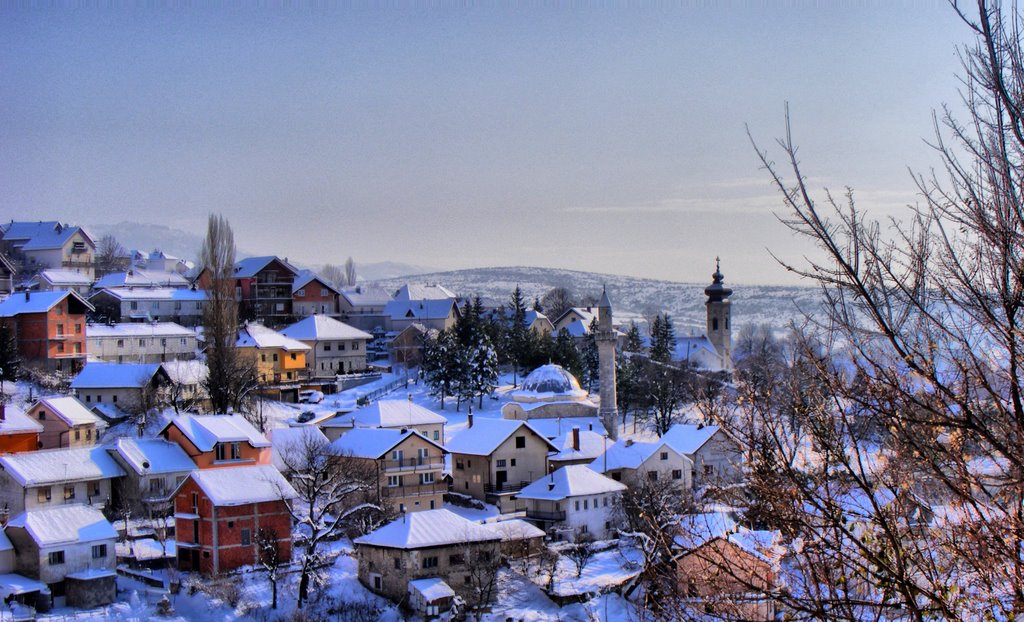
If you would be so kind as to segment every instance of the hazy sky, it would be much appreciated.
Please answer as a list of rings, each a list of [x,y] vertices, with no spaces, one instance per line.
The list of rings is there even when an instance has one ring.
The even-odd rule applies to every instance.
[[[884,217],[915,199],[908,167],[925,171],[938,162],[923,140],[932,134],[932,109],[957,101],[957,48],[969,35],[944,2],[791,2],[692,2],[674,8],[561,8],[538,2],[515,8],[442,6],[378,9],[361,2],[344,7],[250,9],[245,2],[223,9],[186,8],[38,10],[0,5],[0,219],[57,219],[85,225],[129,221],[167,225],[202,234],[208,212],[221,212],[230,220],[240,247],[309,263],[397,261],[443,268],[514,265],[548,266],[688,281],[705,281],[718,254],[731,283],[792,283],[765,251],[796,258],[805,250],[771,214],[780,204],[745,135],[744,123],[766,147],[783,131],[783,104],[789,101],[802,162],[815,184],[854,188],[868,213]]]

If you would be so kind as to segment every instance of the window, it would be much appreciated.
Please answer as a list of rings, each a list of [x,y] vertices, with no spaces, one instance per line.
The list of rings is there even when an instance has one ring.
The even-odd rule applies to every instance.
[[[73,344],[73,352],[77,354],[81,354],[82,350],[82,344],[77,342]]]
[[[435,441],[439,441],[439,432],[438,430],[434,430],[433,435],[433,440]]]
[[[338,346],[338,350],[341,351],[345,351],[346,349],[346,348],[344,343],[339,343]]]
[[[401,485],[401,476],[391,475],[388,478],[388,487],[397,487]]]
[[[181,338],[180,341],[180,345],[183,346],[187,346],[187,338]]]
[[[77,334],[81,334],[82,332],[82,326],[80,323],[76,323],[75,326],[75,333]]]
[[[266,355],[265,353],[261,353],[261,362],[266,362]]]
[[[91,486],[91,496],[96,497],[100,495],[100,481],[94,481]]]
[[[296,291],[296,295],[299,297],[304,297],[305,295],[305,293],[304,288],[301,288]]]
[[[575,502],[575,510],[578,511],[580,510],[580,502],[581,501],[577,500]]]
[[[64,500],[73,500],[75,497],[75,485],[66,485],[64,488]]]
[[[45,412],[42,410],[41,409],[38,413],[38,419],[40,420],[44,420],[46,419]]]
[[[141,347],[144,347],[146,344],[146,340],[144,339],[139,339],[139,344],[137,344]]]
[[[191,496],[192,504],[192,512],[197,514],[198,510],[198,492],[193,492]]]
[[[584,525],[581,525],[579,529],[581,533],[588,533],[588,527],[585,523]]]
[[[515,447],[518,449],[526,447],[526,436],[516,436],[515,441]]]
[[[64,335],[64,325],[59,323],[56,327],[56,336],[59,337],[63,337]]]
[[[241,459],[240,442],[233,442],[231,445],[231,459],[236,460]]]
[[[297,360],[297,354],[295,353],[291,353],[290,356],[293,361]]]
[[[62,342],[58,342],[57,345],[57,352],[60,353],[64,353],[65,349],[64,343]]]
[[[86,395],[85,397],[85,401],[88,403],[91,402],[91,395]]]
[[[130,310],[137,310],[138,308],[138,302],[136,301],[131,301],[130,300],[129,305]]]
[[[588,499],[584,499],[583,502],[583,510],[585,510],[589,509],[588,504]]]
[[[718,318],[713,318],[712,323],[712,329],[713,331],[717,331],[719,326]]]
[[[358,342],[353,342],[352,345],[352,350],[354,351],[358,351],[360,348],[360,343]]]
[[[251,530],[248,528],[242,528],[240,534],[241,544],[244,546],[249,546],[251,543]]]
[[[39,503],[48,503],[51,499],[51,487],[46,487],[44,488],[39,488],[37,494],[37,499]]]
[[[74,432],[75,439],[76,441],[81,440],[81,430],[79,429],[75,429]]]
[[[672,471],[672,479],[674,480],[678,480],[682,479],[682,470],[677,469]]]
[[[456,470],[464,470],[465,466],[463,460],[456,460],[455,462],[455,466]]]
[[[435,475],[432,471],[427,473],[420,473],[420,483],[425,485],[426,484],[430,484],[434,483],[434,479]]]
[[[223,461],[225,458],[225,448],[223,444],[219,443],[215,445],[215,460],[219,461]]]
[[[65,555],[63,550],[58,551],[53,551],[49,553],[48,557],[48,561],[49,565],[60,565],[65,563]]]
[[[662,461],[668,460],[668,452],[661,452],[660,455],[660,460],[664,460]]]
[[[647,472],[647,474],[648,480],[653,481],[657,481],[658,477],[658,474],[656,470],[651,470]]]
[[[96,398],[97,398],[96,401],[97,403],[102,402],[102,395],[97,395]]]
[[[92,545],[92,559],[102,559],[107,557],[107,544],[100,544],[98,545]]]
[[[393,450],[392,453],[392,459],[398,461],[399,461],[403,460],[404,454],[403,450]]]
[[[272,356],[272,361],[274,362],[278,362],[278,355],[277,353],[273,353]]]
[[[397,569],[401,569],[402,565],[401,558],[396,556],[393,560],[394,568]]]
[[[165,338],[161,338],[161,345],[162,347],[166,347],[167,345],[167,339]]]
[[[497,468],[505,468],[506,466],[506,460],[504,459],[500,459],[498,460],[497,461]]]
[[[608,507],[609,503],[609,499],[606,495],[604,498],[603,496],[603,505],[604,507]]]
[[[419,449],[418,450],[418,457],[421,459],[425,459],[429,456],[427,448],[421,448]]]
[[[113,403],[117,403],[118,399],[118,397],[117,395],[113,395],[112,397],[112,401]]]
[[[149,482],[149,488],[151,493],[158,493],[162,491],[163,487],[163,478],[152,478]]]
[[[426,569],[431,568],[436,568],[438,565],[438,556],[427,557],[423,558],[422,568]]]
[[[328,289],[324,288],[321,288],[321,297],[327,297],[329,294]]]
[[[453,554],[449,556],[449,566],[459,566],[465,564],[464,556],[461,554]]]
[[[324,342],[323,347],[323,351],[328,352],[332,350],[332,345],[329,343]]]
[[[711,476],[713,473],[713,466],[711,465],[704,465],[704,475],[707,476]]]

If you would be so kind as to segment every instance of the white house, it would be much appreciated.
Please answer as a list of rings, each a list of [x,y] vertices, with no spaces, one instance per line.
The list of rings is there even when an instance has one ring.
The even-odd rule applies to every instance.
[[[398,430],[410,429],[439,444],[446,444],[445,429],[447,418],[409,400],[392,400],[382,399],[343,415],[332,418],[321,425],[324,432],[332,441],[354,428],[381,428]]]
[[[116,599],[116,558],[114,548],[117,532],[98,509],[82,505],[71,505],[21,513],[9,521],[5,530],[17,553],[16,571],[49,585],[55,606],[91,608],[112,602]]]
[[[83,296],[88,296],[92,288],[92,279],[87,275],[73,270],[59,269],[45,269],[30,279],[28,283],[28,287],[41,291],[53,291],[72,290]]]
[[[281,330],[282,335],[299,341],[311,347],[305,358],[312,377],[333,377],[339,374],[365,370],[367,362],[367,344],[373,337],[369,334],[325,315],[317,314],[305,318]]]
[[[90,358],[107,362],[127,363],[152,363],[183,359],[195,359],[198,346],[196,331],[172,322],[162,322],[146,323],[135,322],[133,323],[101,324],[87,324],[86,329],[87,352]]]
[[[544,528],[553,538],[574,541],[580,533],[588,533],[598,539],[613,537],[615,524],[615,509],[622,492],[626,486],[594,471],[585,465],[567,465],[523,488],[518,494],[518,498],[527,501],[526,517]]]
[[[95,282],[94,290],[124,287],[143,288],[167,288],[178,289],[191,287],[190,281],[181,274],[176,272],[140,269],[135,268],[124,272],[117,272],[105,275]]]
[[[701,426],[690,424],[675,424],[660,440],[693,461],[693,486],[700,486],[710,483],[730,483],[738,481],[742,476],[743,451],[740,445],[719,426]]]
[[[62,505],[76,505],[87,504],[102,507],[110,503],[112,491],[112,479],[124,476],[125,472],[114,460],[103,447],[85,447],[36,451],[0,456],[0,504],[11,514]]]
[[[104,316],[110,321],[117,322],[140,321],[170,321],[189,327],[201,325],[203,305],[207,297],[206,291],[187,288],[150,288],[117,287],[98,290],[89,300],[96,308],[97,314]]]
[[[87,404],[100,403],[112,404],[125,411],[129,411],[146,405],[147,395],[152,395],[170,382],[166,372],[162,369],[159,363],[102,363],[94,362],[86,365],[70,384],[70,388],[75,392],[76,397]]]
[[[693,461],[664,441],[642,443],[627,439],[618,441],[590,464],[591,468],[617,481],[624,481],[628,483],[638,483],[646,479],[650,481],[667,480],[675,482],[682,488],[692,487],[694,465]]]
[[[138,499],[152,505],[169,505],[171,494],[190,472],[196,468],[195,464],[178,444],[159,438],[140,439],[126,437],[117,439],[113,447],[107,448],[111,455],[125,471],[126,477],[114,483],[120,497],[131,500]]]

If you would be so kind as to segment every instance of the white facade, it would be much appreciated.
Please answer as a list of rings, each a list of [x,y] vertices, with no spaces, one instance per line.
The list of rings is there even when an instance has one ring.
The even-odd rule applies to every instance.
[[[86,329],[87,352],[91,358],[111,362],[125,363],[129,362],[150,363],[174,360],[189,360],[195,358],[198,345],[196,333],[192,330],[171,322],[161,323],[125,323],[109,325],[99,324],[87,324]]]

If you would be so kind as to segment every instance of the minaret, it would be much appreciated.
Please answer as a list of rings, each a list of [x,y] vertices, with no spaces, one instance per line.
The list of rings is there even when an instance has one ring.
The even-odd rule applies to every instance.
[[[706,335],[720,357],[723,370],[732,370],[731,345],[731,304],[728,298],[733,291],[723,285],[724,276],[720,271],[720,259],[716,257],[716,270],[713,275],[713,282],[704,291],[707,297],[706,306],[707,323],[706,330]]]
[[[605,288],[598,306],[598,330],[595,337],[598,349],[599,361],[600,404],[599,415],[609,435],[614,441],[617,437],[617,424],[618,418],[616,388],[616,336],[612,323],[612,307]]]

